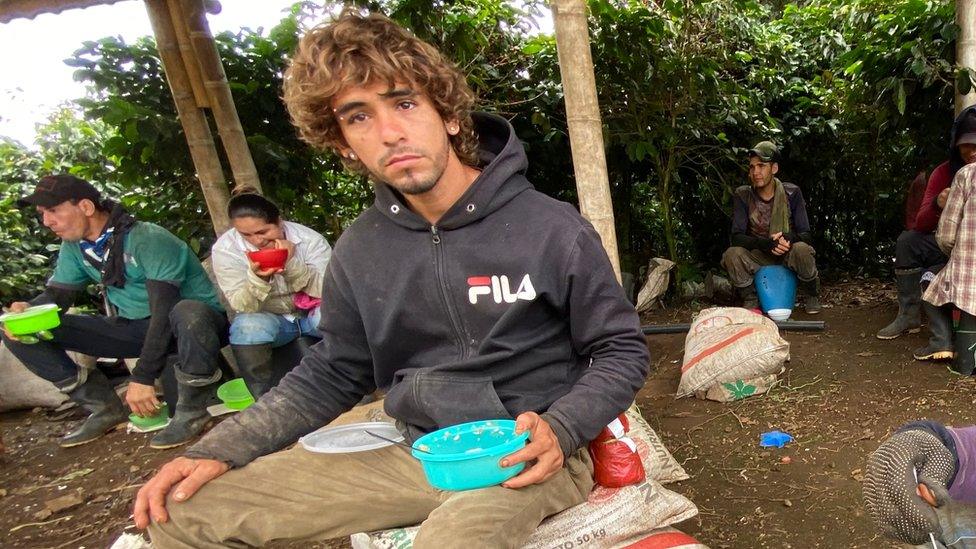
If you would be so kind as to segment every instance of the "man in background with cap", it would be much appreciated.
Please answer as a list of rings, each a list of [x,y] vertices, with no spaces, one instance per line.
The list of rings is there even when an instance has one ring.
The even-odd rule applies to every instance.
[[[69,350],[100,357],[123,358],[138,357],[125,398],[133,412],[143,417],[156,414],[160,406],[153,386],[166,365],[167,354],[175,347],[180,358],[174,373],[178,383],[178,404],[169,425],[151,439],[151,448],[167,448],[186,443],[203,429],[209,417],[205,409],[221,376],[216,357],[227,338],[227,321],[212,285],[197,258],[185,243],[156,224],[137,221],[116,202],[102,199],[99,192],[88,182],[68,174],[42,177],[33,193],[19,201],[21,207],[35,206],[42,222],[62,240],[55,269],[43,292],[29,302],[14,302],[7,309],[16,313],[36,304],[55,303],[65,312],[79,293],[92,281],[100,285],[107,306],[117,310],[116,316],[62,314],[60,326],[51,330],[51,341],[22,342],[4,330],[3,342],[30,371],[53,384],[92,414],[75,430],[61,439],[60,446],[71,447],[91,442],[127,421],[126,411],[105,375],[96,368],[90,371],[80,367],[65,354]]]
[[[783,264],[797,275],[800,289],[805,295],[805,310],[809,315],[821,312],[819,297],[819,279],[804,198],[796,185],[781,182],[776,176],[779,170],[779,150],[771,141],[763,141],[748,151],[750,184],[738,187],[733,196],[733,216],[731,245],[723,254],[722,265],[729,273],[731,280],[745,308],[756,308],[758,304],[754,276],[760,267],[775,264]]]
[[[896,318],[876,334],[879,339],[894,339],[905,333],[914,333],[920,331],[921,321],[920,308],[924,307],[928,318],[931,337],[927,346],[914,350],[913,355],[916,360],[951,360],[953,356],[951,313],[943,309],[921,301],[922,289],[947,262],[948,258],[939,247],[934,234],[947,199],[952,180],[960,168],[976,161],[976,105],[965,109],[955,118],[950,134],[949,159],[934,169],[928,181],[923,199],[913,224],[900,234],[896,242],[895,261],[894,265],[899,309]]]

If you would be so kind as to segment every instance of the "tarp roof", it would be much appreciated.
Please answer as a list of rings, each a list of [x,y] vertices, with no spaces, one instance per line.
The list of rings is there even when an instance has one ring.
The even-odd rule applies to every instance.
[[[60,13],[67,10],[105,4],[112,4],[125,0],[0,0],[0,23],[7,23],[14,19],[25,18],[31,19],[41,14],[48,13]]]

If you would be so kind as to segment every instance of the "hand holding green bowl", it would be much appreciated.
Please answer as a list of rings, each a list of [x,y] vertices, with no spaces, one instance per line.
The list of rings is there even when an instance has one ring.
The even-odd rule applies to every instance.
[[[27,344],[32,344],[40,340],[51,340],[53,336],[49,330],[60,326],[59,307],[55,304],[44,304],[27,308],[25,311],[0,314],[0,321],[6,330],[21,342]]]

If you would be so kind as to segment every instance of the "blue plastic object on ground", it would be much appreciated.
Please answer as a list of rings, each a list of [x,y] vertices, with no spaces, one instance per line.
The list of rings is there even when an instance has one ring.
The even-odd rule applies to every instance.
[[[760,434],[760,447],[771,447],[782,448],[789,442],[793,440],[793,437],[787,433],[777,430]]]
[[[524,469],[525,463],[520,463],[510,467],[501,467],[499,463],[504,456],[511,454],[525,446],[528,432],[515,435],[515,421],[499,419],[472,422],[448,427],[423,436],[414,442],[412,455],[421,462],[429,483],[436,488],[444,490],[465,490],[497,485],[514,476]]]
[[[768,265],[760,268],[756,273],[754,280],[758,298],[763,311],[774,320],[786,320],[790,317],[795,302],[797,285],[797,280],[795,274],[785,266],[779,265]]]

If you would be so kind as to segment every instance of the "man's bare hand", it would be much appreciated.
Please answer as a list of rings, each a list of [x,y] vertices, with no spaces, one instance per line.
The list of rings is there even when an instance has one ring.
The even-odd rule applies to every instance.
[[[165,504],[167,495],[175,485],[173,499],[178,502],[186,501],[196,493],[203,485],[226,472],[230,468],[228,464],[216,460],[179,457],[164,465],[137,493],[133,512],[134,522],[137,528],[144,529],[153,521],[163,523],[169,519]]]
[[[936,199],[937,204],[940,209],[944,209],[948,198],[950,193],[951,187],[945,189],[940,192]]]
[[[506,468],[526,461],[527,467],[521,473],[501,485],[507,488],[518,488],[543,482],[560,470],[564,460],[562,451],[557,438],[549,424],[536,413],[527,411],[516,418],[516,435],[528,431],[530,436],[527,445],[522,449],[501,459],[501,465]]]
[[[790,250],[791,246],[790,242],[784,238],[780,237],[776,245],[772,251],[773,254],[777,256],[781,256],[785,254]]]
[[[8,306],[4,308],[6,312],[15,313],[23,312],[25,310],[30,307],[30,304],[26,302],[13,302]],[[6,337],[15,341],[19,341],[18,340],[17,336],[13,335],[4,324],[3,331]]]
[[[788,252],[791,246],[791,244],[784,236],[782,232],[779,232],[771,234],[770,239],[776,243],[770,253],[777,256],[781,256]]]
[[[147,385],[130,381],[126,392],[125,399],[131,410],[137,415],[143,417],[147,417],[155,415],[161,406],[156,396],[155,387],[151,385]]]

